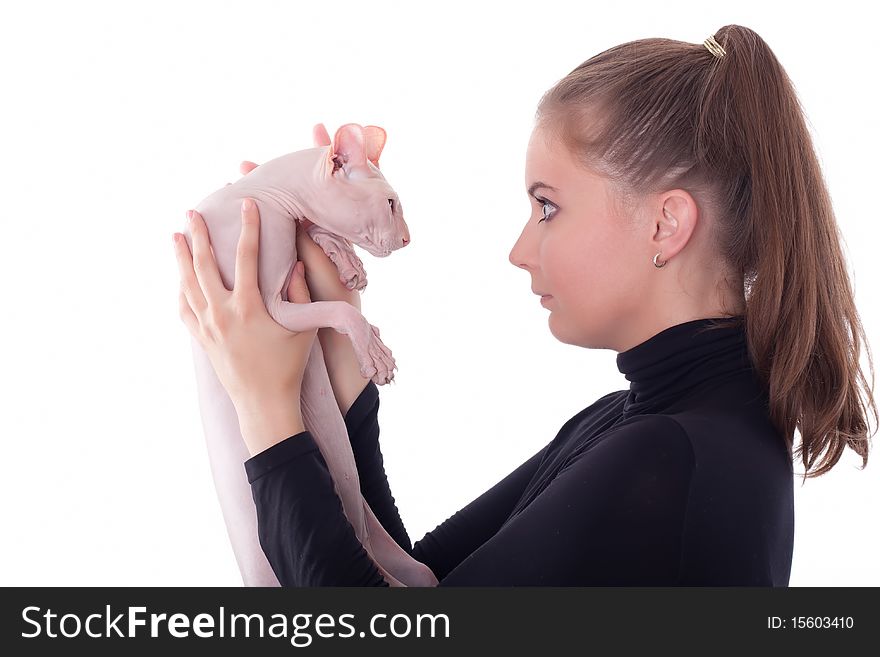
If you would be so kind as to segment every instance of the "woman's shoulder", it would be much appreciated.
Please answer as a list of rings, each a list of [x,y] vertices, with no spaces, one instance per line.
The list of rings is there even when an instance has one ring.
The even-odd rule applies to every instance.
[[[649,414],[629,418],[613,426],[572,452],[568,461],[568,468],[579,462],[591,468],[596,463],[602,463],[602,467],[627,469],[631,472],[651,473],[663,470],[672,470],[679,474],[691,472],[695,466],[695,450],[688,432],[671,415]]]
[[[662,448],[670,450],[681,459],[685,458],[685,444],[690,451],[695,471],[699,471],[701,477],[714,481],[728,480],[778,482],[787,485],[792,473],[792,464],[784,440],[766,416],[759,413],[738,412],[724,412],[708,409],[694,410],[683,412],[634,416],[615,428],[616,434],[608,446],[635,454],[640,447],[657,442]]]
[[[690,437],[698,462],[707,472],[734,471],[756,475],[776,473],[786,480],[792,472],[792,463],[787,446],[781,434],[772,423],[767,413],[740,411],[729,412],[711,411],[693,411],[669,415]]]

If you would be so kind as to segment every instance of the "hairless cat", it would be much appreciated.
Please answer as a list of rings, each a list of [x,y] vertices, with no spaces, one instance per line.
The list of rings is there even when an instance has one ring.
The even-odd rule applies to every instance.
[[[379,386],[390,382],[396,368],[391,353],[379,338],[379,332],[354,306],[342,301],[288,304],[287,289],[296,259],[296,230],[305,230],[338,267],[341,281],[350,289],[363,289],[367,284],[361,261],[351,248],[353,243],[382,258],[410,242],[399,199],[377,166],[387,136],[383,128],[348,123],[338,129],[331,144],[323,125],[316,126],[316,134],[326,134],[328,145],[289,153],[264,163],[236,181],[210,194],[195,207],[204,219],[220,275],[227,289],[233,289],[236,247],[241,230],[240,203],[246,197],[254,198],[260,213],[258,284],[268,312],[277,322],[293,332],[328,327],[350,337],[363,374]],[[304,424],[314,438],[326,462],[345,513],[361,543],[391,586],[435,586],[438,580],[427,566],[413,559],[387,533],[361,495],[359,479],[345,424],[332,391],[319,340],[314,341],[303,378],[300,402]],[[243,463],[250,457],[240,431],[237,413],[201,345],[191,337],[201,414],[213,478],[231,543],[245,586],[275,586],[279,583],[259,543],[255,506]],[[188,243],[192,249],[191,234],[183,230]]]

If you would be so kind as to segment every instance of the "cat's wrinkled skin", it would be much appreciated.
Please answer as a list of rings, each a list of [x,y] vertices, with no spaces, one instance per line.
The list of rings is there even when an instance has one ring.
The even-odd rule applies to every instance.
[[[270,316],[291,331],[330,327],[350,337],[364,376],[380,386],[393,380],[395,365],[391,352],[380,340],[379,333],[356,308],[345,302],[288,303],[287,289],[296,259],[296,229],[305,229],[339,269],[340,279],[351,289],[363,289],[367,282],[362,263],[351,247],[354,243],[375,256],[384,257],[409,243],[409,233],[399,200],[377,166],[386,137],[384,129],[348,123],[338,129],[332,143],[287,154],[264,163],[236,181],[212,193],[195,207],[205,221],[218,270],[227,289],[233,289],[236,249],[241,229],[240,204],[246,196],[256,201],[260,216],[258,284]],[[438,582],[428,567],[412,559],[384,530],[361,495],[360,484],[346,428],[331,388],[319,340],[315,339],[303,379],[300,403],[305,427],[312,434],[328,466],[348,520],[385,579],[393,586],[434,586]],[[278,581],[259,544],[255,506],[243,464],[250,456],[240,432],[236,411],[199,343],[191,337],[201,413],[213,477],[232,546],[245,586],[278,586]],[[192,250],[191,236],[186,228],[182,230]]]

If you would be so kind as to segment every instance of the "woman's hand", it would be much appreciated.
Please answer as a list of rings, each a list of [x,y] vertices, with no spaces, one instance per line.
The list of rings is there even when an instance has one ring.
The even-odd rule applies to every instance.
[[[242,421],[242,415],[255,416],[274,403],[289,405],[291,399],[299,399],[304,372],[317,330],[291,332],[269,316],[258,286],[259,211],[252,199],[246,199],[242,211],[242,229],[237,248],[234,288],[230,291],[225,288],[211,250],[206,225],[198,212],[191,210],[190,225],[193,247],[192,255],[182,234],[174,234],[175,250],[181,275],[180,318],[207,353],[218,377],[230,396]],[[295,303],[310,303],[311,299],[301,269],[303,265],[298,263],[288,288],[288,298]]]

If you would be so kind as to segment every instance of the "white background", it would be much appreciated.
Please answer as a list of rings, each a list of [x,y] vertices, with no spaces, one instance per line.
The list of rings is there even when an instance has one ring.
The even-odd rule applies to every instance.
[[[651,36],[699,42],[729,22],[752,27],[770,44],[795,83],[807,113],[845,240],[844,246],[870,343],[878,345],[878,309],[868,285],[878,277],[875,17],[859,14],[860,3],[837,2],[808,12],[796,3],[626,2],[605,7],[588,2],[251,2],[21,3],[4,7],[0,41],[0,175],[3,209],[2,433],[3,439],[1,585],[241,585],[208,466],[197,400],[189,336],[177,313],[178,271],[169,237],[184,228],[184,212],[238,174],[240,160],[262,161],[310,146],[312,125],[323,121],[332,135],[342,123],[379,124],[389,133],[381,169],[404,203],[413,244],[383,260],[359,250],[370,277],[362,308],[397,358],[395,385],[380,387],[381,440],[390,482],[413,542],[500,479],[552,438],[565,421],[601,395],[628,387],[610,350],[586,350],[557,342],[547,327],[548,312],[531,293],[529,274],[510,265],[507,255],[530,213],[524,178],[525,151],[540,94],[585,59],[615,44]],[[832,473],[796,487],[796,537],[791,586],[880,585],[877,465],[858,471],[859,459],[849,449]]]

